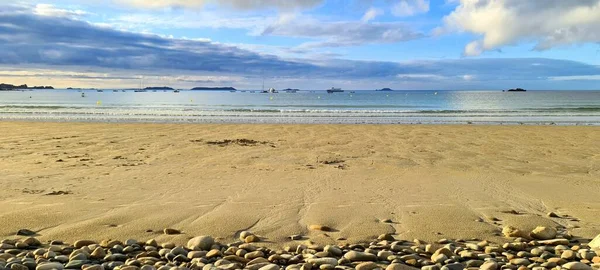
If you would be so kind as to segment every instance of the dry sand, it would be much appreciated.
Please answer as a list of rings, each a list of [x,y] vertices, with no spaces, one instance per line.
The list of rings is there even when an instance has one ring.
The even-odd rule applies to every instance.
[[[319,243],[334,242],[337,237],[345,237],[350,242],[369,240],[382,233],[395,233],[397,238],[432,240],[443,238],[482,238],[498,241],[500,228],[506,224],[529,230],[537,225],[566,226],[574,235],[591,238],[600,232],[600,127],[501,126],[311,125],[228,125],[37,123],[1,122],[0,127],[0,237],[12,237],[18,229],[26,228],[38,231],[41,240],[59,239],[70,241],[77,239],[151,239],[181,243],[193,236],[208,234],[231,241],[240,230],[249,230],[276,244],[283,244],[291,234],[306,234]],[[241,143],[214,145],[208,143],[227,139],[247,139],[265,142],[252,145]],[[310,224],[324,224],[336,230],[325,234],[307,228]],[[172,236],[162,235],[161,230],[168,227],[182,230],[184,234]],[[562,218],[548,218],[545,213],[555,211]],[[382,223],[382,219],[391,219],[393,223]]]

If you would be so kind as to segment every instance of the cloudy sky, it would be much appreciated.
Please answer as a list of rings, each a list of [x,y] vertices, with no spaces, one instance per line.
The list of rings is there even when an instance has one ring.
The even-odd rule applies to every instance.
[[[502,89],[516,87],[531,89],[600,89],[600,0],[286,0],[52,0],[38,1],[0,0],[0,82],[61,87],[85,87],[114,88],[137,87],[142,80],[145,86],[167,85],[179,88],[198,86],[233,86],[239,89],[260,89],[264,77],[266,87],[279,88],[324,89],[334,86],[346,89],[372,89],[386,87],[397,89]]]

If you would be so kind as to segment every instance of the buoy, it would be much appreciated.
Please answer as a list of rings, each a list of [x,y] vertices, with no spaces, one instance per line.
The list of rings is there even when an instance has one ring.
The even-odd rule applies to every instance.
[[[318,96],[318,99],[320,99],[320,96]]]
[[[273,97],[271,96],[268,98],[271,100],[273,100]]]
[[[100,105],[103,103],[101,101],[96,101],[98,102],[95,104]]]

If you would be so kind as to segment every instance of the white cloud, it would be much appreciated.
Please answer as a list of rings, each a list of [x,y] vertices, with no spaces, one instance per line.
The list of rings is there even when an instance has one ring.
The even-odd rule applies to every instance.
[[[79,10],[75,10],[61,9],[54,6],[50,4],[37,4],[33,9],[34,14],[40,15],[43,16],[62,17],[73,18],[77,18],[88,15],[89,13],[85,11]]]
[[[463,55],[468,56],[475,56],[480,55],[483,51],[481,41],[475,41],[468,43],[465,47],[463,54]]]
[[[128,29],[141,30],[148,27],[165,29],[170,28],[185,28],[189,29],[198,28],[213,28],[246,29],[254,31],[259,31],[272,21],[277,19],[260,16],[253,16],[233,18],[228,16],[224,16],[211,12],[183,12],[182,14],[174,16],[164,16],[152,14],[141,13],[129,14],[109,19],[109,25],[122,29]]]
[[[461,0],[453,12],[444,18],[445,26],[441,29],[436,29],[438,33],[458,31],[472,32],[483,37],[468,44],[465,49],[465,55],[478,55],[485,51],[499,48],[506,45],[512,45],[522,42],[532,41],[536,43],[534,50],[544,50],[558,46],[600,41],[600,0],[501,0]]]
[[[471,81],[471,80],[475,79],[475,76],[467,74],[462,76],[463,80],[467,81]]]
[[[212,28],[245,29],[250,36],[276,36],[298,38],[307,38],[312,40],[301,45],[296,49],[304,49],[322,47],[335,47],[356,46],[364,44],[377,44],[403,42],[424,37],[422,33],[415,31],[404,23],[398,22],[335,21],[328,21],[308,15],[302,15],[298,13],[288,12],[279,13],[278,16],[252,16],[237,18],[231,18],[227,16],[220,16],[212,12],[183,12],[179,15],[167,17],[148,14],[138,14],[124,15],[110,20],[110,25],[119,29],[123,29],[139,31],[145,31],[148,27],[164,29],[169,28],[183,28],[187,29],[204,28]]]
[[[310,8],[319,4],[324,0],[114,0],[115,2],[127,4],[142,8],[154,8],[177,7],[198,8],[202,8],[209,5],[214,5],[223,6],[236,9],[245,10],[267,8],[274,8],[286,10],[304,8]]]
[[[422,13],[425,13],[429,11],[429,0],[401,0],[392,6],[392,14],[400,17],[411,16]]]
[[[354,46],[366,44],[375,44],[394,43],[412,40],[424,37],[424,35],[413,30],[403,23],[397,22],[373,23],[367,23],[360,21],[324,21],[318,20],[310,16],[297,16],[292,19],[280,20],[272,23],[263,29],[259,34],[266,35],[316,39],[316,41],[303,43],[299,48],[338,47]]]
[[[367,22],[372,20],[376,18],[376,17],[384,14],[384,10],[372,7],[366,11],[361,20],[364,22]]]
[[[442,80],[446,78],[447,77],[435,74],[398,74],[397,73],[396,78],[403,80]]]
[[[559,81],[573,81],[577,80],[594,81],[600,81],[600,75],[583,75],[581,76],[561,76],[553,77],[549,78],[552,80]]]

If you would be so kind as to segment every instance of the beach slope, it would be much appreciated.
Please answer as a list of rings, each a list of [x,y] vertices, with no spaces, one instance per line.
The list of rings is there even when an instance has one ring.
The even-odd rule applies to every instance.
[[[0,152],[0,237],[13,237],[20,228],[32,229],[43,240],[108,239],[151,239],[181,243],[196,235],[212,235],[231,242],[241,230],[250,230],[272,244],[286,243],[290,235],[299,234],[308,236],[315,242],[331,243],[342,237],[351,243],[370,240],[382,233],[392,233],[403,239],[477,238],[499,240],[502,227],[508,225],[529,230],[539,225],[564,227],[574,235],[592,238],[600,232],[600,127],[425,125],[226,125],[47,123],[2,122]],[[309,225],[324,225],[333,229],[329,232],[309,230]],[[181,229],[181,235],[163,235],[163,228]],[[559,217],[547,217],[553,211]]]

